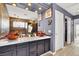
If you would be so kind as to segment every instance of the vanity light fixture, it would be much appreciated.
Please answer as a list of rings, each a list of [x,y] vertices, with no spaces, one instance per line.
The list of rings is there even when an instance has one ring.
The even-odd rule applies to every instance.
[[[40,6],[39,10],[43,9],[41,8]]]
[[[16,6],[16,4],[14,3],[11,5]]]

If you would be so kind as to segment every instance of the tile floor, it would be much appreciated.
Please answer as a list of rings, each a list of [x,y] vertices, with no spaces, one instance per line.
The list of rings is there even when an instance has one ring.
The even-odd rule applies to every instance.
[[[72,44],[73,45],[69,45],[62,49],[56,52],[55,56],[79,56],[79,47]]]
[[[65,46],[66,47],[56,52],[57,53],[53,55],[53,53],[51,52],[49,52],[43,56],[79,56],[79,43],[78,40],[75,44],[75,41],[73,44]]]

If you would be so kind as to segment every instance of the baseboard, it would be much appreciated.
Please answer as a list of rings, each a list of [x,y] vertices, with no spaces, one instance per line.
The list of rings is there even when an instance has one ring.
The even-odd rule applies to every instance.
[[[53,55],[57,54],[56,53],[56,52],[57,51],[53,52]]]
[[[53,52],[51,51],[49,51],[39,56],[50,56],[46,54],[51,54],[53,57]]]

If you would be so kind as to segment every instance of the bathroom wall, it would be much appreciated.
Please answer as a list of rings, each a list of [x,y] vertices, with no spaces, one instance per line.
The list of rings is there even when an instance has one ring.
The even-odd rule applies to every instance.
[[[52,34],[50,33],[48,32],[51,31],[52,25],[52,23],[49,25],[48,21],[51,20],[52,20],[52,16],[48,18],[45,18],[45,13],[48,9],[41,14],[41,19],[38,23],[38,31],[42,31],[46,33],[48,35]]]
[[[51,40],[50,43],[51,41],[50,47],[51,45],[51,51],[54,51],[55,49],[55,10],[57,10],[63,13],[65,18],[65,16],[67,16],[71,18],[73,22],[73,16],[65,10],[57,5],[58,4],[53,3],[51,6],[52,10],[52,17],[46,19],[45,17],[44,19],[44,13],[42,13],[42,20],[40,22],[40,26],[44,32],[48,34],[48,30],[51,30],[52,34],[51,36]],[[51,19],[52,19],[52,24],[50,25],[48,25],[48,20]],[[70,37],[73,37],[73,31],[72,32],[72,36]],[[72,24],[72,28],[73,30],[73,25]],[[72,40],[73,40],[73,39],[72,38]]]
[[[52,25],[48,25],[48,20],[53,18],[50,18],[52,17],[46,19],[44,18],[39,22],[38,27],[39,28],[38,31],[42,31],[46,33],[48,35],[49,35],[51,34],[47,31],[51,31],[52,26],[51,28]]]
[[[52,34],[51,38],[52,36],[51,41],[50,47],[51,45],[51,49],[54,53],[55,49],[55,10],[57,10],[63,13],[64,15],[64,19],[66,15],[67,16],[71,18],[73,22],[73,16],[65,10],[57,5],[58,4],[54,3],[52,5],[52,9],[53,13],[51,14],[53,14],[52,21],[53,21],[51,31],[52,29],[53,36]],[[72,32],[72,36],[70,37],[73,37],[73,31]],[[72,26],[72,31],[73,29],[73,28]],[[73,24],[71,25],[73,26]],[[73,39],[72,38],[72,40],[73,40]]]

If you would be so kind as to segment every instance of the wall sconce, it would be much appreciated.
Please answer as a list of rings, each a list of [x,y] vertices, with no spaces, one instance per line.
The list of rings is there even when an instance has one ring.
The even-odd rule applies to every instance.
[[[52,35],[52,31],[50,30],[48,30],[48,35]]]

